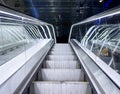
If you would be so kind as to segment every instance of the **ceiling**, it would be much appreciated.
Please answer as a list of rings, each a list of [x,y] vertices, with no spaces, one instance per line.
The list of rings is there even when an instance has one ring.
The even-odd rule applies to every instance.
[[[52,24],[54,25],[56,31],[57,39],[58,42],[67,42],[70,29],[70,27],[72,24],[80,21],[95,14],[99,13],[107,9],[111,8],[120,4],[119,0],[103,0],[102,4],[101,2],[100,4],[99,0],[0,0],[5,2],[3,3],[8,6],[23,12],[26,14],[30,15],[37,18]]]
[[[103,5],[98,3],[100,2],[96,0],[66,0],[35,0],[29,1],[31,0],[27,0],[24,2],[28,5],[25,6],[29,7],[28,11],[26,12],[28,13],[35,17],[36,17],[49,23],[52,23],[55,27],[57,37],[57,41],[60,42],[67,42],[70,29],[70,27],[72,24],[73,23],[80,21],[94,14],[98,13],[99,9],[98,7],[103,7],[101,6]],[[100,5],[98,6],[96,6],[98,4]]]
[[[92,2],[89,1],[91,0],[25,0],[26,5],[29,9],[28,10],[29,14],[33,14],[31,15],[34,16],[48,22],[53,23],[57,22],[57,23],[62,21],[66,22],[71,21],[72,23],[77,22],[78,22],[78,19],[81,20],[91,15],[86,15],[86,13],[89,14],[93,14],[89,12],[87,12],[87,10],[92,9],[92,12],[97,12],[99,8],[97,7],[99,6],[95,6],[95,2],[98,3],[100,2],[96,0],[92,0]],[[101,3],[100,5],[102,5]]]

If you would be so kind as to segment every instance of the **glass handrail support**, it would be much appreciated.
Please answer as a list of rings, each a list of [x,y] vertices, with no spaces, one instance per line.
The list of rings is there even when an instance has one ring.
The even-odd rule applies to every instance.
[[[91,69],[89,69],[90,66],[89,62],[86,61],[86,62],[84,62],[89,70],[89,71],[92,71],[91,74],[95,76],[95,75],[101,75],[102,77],[106,79],[109,79],[109,81],[105,80],[106,86],[108,86],[109,88],[107,90],[112,92],[111,90],[113,90],[113,89],[109,90],[110,88],[112,88],[111,86],[113,86],[114,85],[114,89],[119,90],[120,89],[120,83],[119,83],[120,82],[119,80],[120,79],[120,7],[114,9],[109,10],[91,17],[90,17],[80,22],[76,23],[72,25],[70,30],[70,34],[69,34],[69,40],[68,40],[70,44],[71,42],[73,42],[73,39],[74,39],[74,43],[78,43],[76,45],[79,44],[80,47],[79,50],[77,50],[79,52],[79,50],[81,50],[82,49],[88,56],[94,60],[94,63],[95,63],[94,65],[92,63],[91,66],[93,69],[94,70],[95,67],[92,67],[92,65],[94,66],[97,66],[99,70],[99,72],[96,72],[96,74],[94,75],[94,71],[91,70]],[[101,81],[103,80],[103,83],[104,83],[104,79],[101,78]],[[119,93],[111,93],[111,94],[119,94]],[[105,86],[100,86],[101,88]],[[104,74],[104,77],[101,74]],[[112,83],[110,87],[110,83]],[[110,71],[107,71],[107,70],[110,70]],[[75,46],[74,48],[76,48]],[[80,53],[79,55],[81,55]],[[91,56],[89,56],[89,55],[91,55]],[[103,64],[103,66],[101,64]],[[101,66],[99,66],[100,64]],[[98,82],[100,84],[99,81]],[[87,58],[87,56],[86,57]]]

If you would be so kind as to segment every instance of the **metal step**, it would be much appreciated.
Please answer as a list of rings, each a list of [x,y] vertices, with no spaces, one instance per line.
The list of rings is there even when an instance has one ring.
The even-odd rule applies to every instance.
[[[54,48],[50,51],[72,51],[72,49],[67,47],[66,48],[56,47],[58,48]]]
[[[51,51],[50,54],[53,55],[62,55],[60,54],[65,55],[74,55],[74,53],[70,51]]]
[[[69,61],[73,60],[77,60],[77,58],[73,55],[49,55],[47,59],[50,60],[56,60],[60,61],[61,60],[69,60]]]
[[[45,66],[45,68],[56,69],[79,69],[80,67],[78,61],[46,61]]]
[[[80,69],[41,69],[41,72],[39,74],[39,78],[38,76],[39,80],[48,81],[83,81],[83,75]]]
[[[73,49],[69,46],[55,46],[51,49],[62,50],[63,49],[69,50]],[[59,48],[60,48],[61,49],[59,49]],[[68,49],[66,49],[66,48],[67,48]]]
[[[37,81],[39,82],[33,82],[32,87],[30,90],[31,90],[31,93],[29,94],[92,94],[90,88],[89,83],[85,82],[41,82]]]
[[[38,81],[34,82],[33,83],[30,88],[30,94],[92,94],[90,86],[88,82],[81,82],[79,81],[84,81],[84,75],[83,70],[80,69],[80,66],[74,53],[70,47],[70,45],[68,44],[55,44],[55,46],[54,46],[46,59],[46,62],[44,62],[43,67],[38,74]]]
[[[72,52],[71,48],[69,51],[68,48],[64,49],[59,48],[57,51],[57,49],[53,49],[50,51],[59,52]]]

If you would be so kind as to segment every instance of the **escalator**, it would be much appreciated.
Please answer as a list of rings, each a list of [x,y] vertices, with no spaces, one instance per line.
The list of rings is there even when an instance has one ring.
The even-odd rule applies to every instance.
[[[72,50],[71,46],[68,44],[55,44],[49,53],[49,54],[46,58],[43,64],[42,63],[42,67],[39,71],[38,76],[38,78],[35,82],[34,80],[30,88],[30,94],[92,94],[91,92],[91,88],[88,81],[85,79],[83,69],[82,71],[81,66],[77,58]]]
[[[0,33],[0,78],[0,94],[120,94],[120,75],[117,73],[120,73],[120,24],[110,24],[106,22],[109,18],[111,22],[119,22],[114,20],[116,19],[116,13],[120,13],[120,8],[115,10],[106,12],[101,15],[91,17],[79,23],[74,24],[71,26],[68,44],[56,44],[56,42],[62,42],[62,41],[66,42],[66,38],[62,38],[56,40],[56,35],[55,30],[53,25],[31,17],[6,8],[0,6],[1,24],[0,23],[1,28]],[[98,25],[91,23],[91,22],[95,20],[95,24],[98,19],[100,24]],[[105,24],[101,24],[102,20],[106,19],[107,15],[108,17]],[[112,21],[112,17],[115,17]],[[63,27],[64,31],[65,29],[64,25]],[[114,16],[109,16],[112,14]],[[84,35],[85,31],[87,33]]]

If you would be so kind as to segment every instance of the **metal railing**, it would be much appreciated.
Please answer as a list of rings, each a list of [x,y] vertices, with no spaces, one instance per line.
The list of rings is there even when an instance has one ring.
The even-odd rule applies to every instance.
[[[21,86],[25,86],[26,88],[26,84],[29,84],[29,82],[32,78],[32,77],[40,65],[42,61],[45,57],[50,49],[56,41],[55,31],[53,25],[42,21],[32,17],[26,15],[7,8],[0,6],[0,77],[1,75],[0,84],[0,93],[3,94],[8,94],[8,93],[12,94],[19,88],[24,88]],[[14,82],[14,81],[18,83],[16,85]],[[29,78],[27,78],[28,76],[29,74]],[[24,80],[27,79],[26,81]],[[8,90],[5,89],[7,88]]]
[[[120,27],[119,20],[120,12],[120,8],[116,8],[116,9],[109,10],[91,17],[84,20],[80,22],[73,24],[71,27],[68,41],[72,46],[79,59],[82,63],[81,63],[89,74],[86,75],[90,75],[89,78],[92,77],[90,80],[93,80],[92,83],[94,87],[99,87],[95,89],[99,89],[98,92],[102,90],[102,94],[120,94],[117,92],[120,92],[120,78],[119,71],[118,69],[120,64],[119,60],[120,54],[119,55],[120,43]],[[85,32],[86,33],[82,35],[84,36],[82,36],[79,35],[83,32]],[[83,38],[81,40],[80,36],[81,37]],[[105,91],[108,90],[109,92]],[[100,76],[101,78],[101,79],[99,78]],[[96,71],[93,71],[94,70]]]

